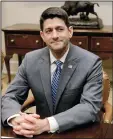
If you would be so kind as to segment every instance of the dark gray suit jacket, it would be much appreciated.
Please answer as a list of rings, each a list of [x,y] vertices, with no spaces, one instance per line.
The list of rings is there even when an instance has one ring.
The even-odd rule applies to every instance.
[[[56,98],[55,110],[53,111],[52,99],[51,94],[51,86],[50,63],[49,50],[47,47],[39,50],[33,51],[27,54],[26,55],[20,67],[19,68],[15,78],[8,87],[6,95],[2,97],[2,120],[4,124],[7,118],[19,112],[23,103],[27,97],[29,89],[31,89],[35,99],[37,115],[38,114],[43,118],[48,117],[53,115],[59,125],[59,132],[72,128],[76,126],[98,120],[97,116],[99,111],[101,107],[102,97],[102,62],[99,57],[90,52],[87,51],[74,45],[70,44],[70,49],[65,61],[61,75],[60,82]]]

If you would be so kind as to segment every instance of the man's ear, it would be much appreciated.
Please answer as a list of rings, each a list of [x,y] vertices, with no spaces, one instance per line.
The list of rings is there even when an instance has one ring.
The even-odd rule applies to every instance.
[[[40,35],[43,40],[44,40],[44,36],[43,31],[40,31]]]
[[[73,27],[71,25],[69,28],[69,38],[72,38],[73,34]]]

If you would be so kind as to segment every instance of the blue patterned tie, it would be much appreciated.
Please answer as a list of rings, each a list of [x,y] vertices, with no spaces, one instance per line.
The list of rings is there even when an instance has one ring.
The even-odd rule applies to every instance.
[[[61,68],[62,62],[58,60],[56,61],[55,62],[57,66],[57,67],[53,75],[51,87],[52,94],[53,106],[53,110],[54,108],[56,99],[56,95],[58,87],[60,77],[61,73]]]

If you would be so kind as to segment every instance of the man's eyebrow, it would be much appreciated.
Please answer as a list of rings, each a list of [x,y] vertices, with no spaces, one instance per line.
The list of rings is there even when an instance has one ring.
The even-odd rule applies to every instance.
[[[52,29],[51,27],[47,27],[49,28],[45,28],[45,30]]]
[[[57,26],[56,29],[60,28],[64,29],[66,27],[62,26]]]

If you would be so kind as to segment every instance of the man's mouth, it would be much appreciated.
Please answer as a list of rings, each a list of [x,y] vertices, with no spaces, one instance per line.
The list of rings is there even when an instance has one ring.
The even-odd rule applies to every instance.
[[[62,41],[60,40],[61,41],[56,41],[52,42],[52,44],[56,44]]]

